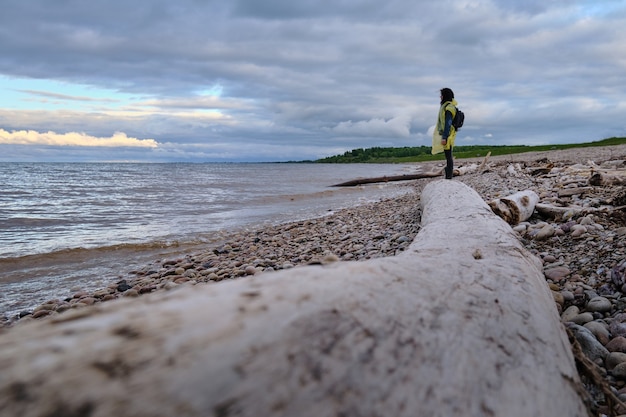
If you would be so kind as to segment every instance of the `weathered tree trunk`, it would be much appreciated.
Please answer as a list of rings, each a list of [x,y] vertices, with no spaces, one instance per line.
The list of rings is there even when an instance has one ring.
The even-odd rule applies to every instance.
[[[510,224],[513,225],[517,224],[530,218],[534,212],[535,206],[539,202],[539,197],[533,190],[525,190],[506,197],[493,200],[488,203],[494,213]]]
[[[340,187],[355,186],[374,183],[400,181],[411,180],[436,177],[441,175],[441,170],[437,172],[432,172],[412,174],[407,174],[395,176],[390,176],[367,178],[360,178],[337,184],[331,186],[333,187]]]
[[[309,266],[210,285],[199,285],[61,314],[46,322],[22,324],[0,336],[0,415],[12,416],[88,415],[92,417],[107,416],[412,416],[586,416],[586,411],[576,391],[579,383],[571,350],[537,259],[524,250],[509,226],[496,216],[474,191],[457,181],[438,180],[424,188],[422,229],[408,250],[398,256],[359,262],[340,262],[326,266]]]

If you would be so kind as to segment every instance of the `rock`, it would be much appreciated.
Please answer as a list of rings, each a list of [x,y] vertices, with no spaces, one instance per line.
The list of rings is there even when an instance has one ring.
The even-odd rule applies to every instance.
[[[584,327],[591,331],[596,338],[602,345],[606,345],[610,339],[610,334],[606,324],[600,321],[592,321],[584,324]]]
[[[80,299],[80,302],[86,305],[93,305],[97,300],[93,297],[85,297]]]
[[[590,225],[594,224],[594,221],[592,217],[590,216],[586,216],[581,218],[580,218],[578,223],[581,225]]]
[[[610,322],[609,326],[609,330],[613,336],[614,337],[623,336],[621,337],[626,337],[626,323],[625,323],[618,318],[615,318]]]
[[[179,286],[180,285],[173,282],[169,281],[163,285],[163,288],[166,290],[170,290],[175,288]]]
[[[594,320],[594,317],[592,313],[586,312],[577,315],[570,320],[572,322],[579,325],[583,325],[590,322]]]
[[[547,255],[543,257],[543,261],[548,264],[553,263],[554,263],[558,260],[557,259],[555,256],[551,255]]]
[[[580,345],[583,352],[591,361],[595,362],[598,360],[604,360],[609,353],[608,347],[606,348],[597,340],[590,330],[576,324],[568,323],[566,326],[572,330],[576,339]]]
[[[333,254],[328,254],[322,258],[321,262],[323,265],[332,263],[340,261],[339,257],[337,255]]]
[[[575,300],[575,296],[574,295],[571,291],[563,290],[561,293],[566,303],[567,302],[571,302]]]
[[[575,225],[571,227],[570,235],[574,238],[578,238],[587,233],[587,227],[582,225]]]
[[[556,303],[562,307],[564,305],[565,301],[564,297],[563,296],[560,292],[552,291],[551,290],[553,298]]]
[[[571,274],[571,272],[569,268],[565,266],[559,266],[555,267],[548,268],[544,270],[544,274],[547,278],[552,280],[555,282],[559,282]]]
[[[33,312],[33,315],[41,311],[52,311],[56,309],[57,305],[58,304],[49,303],[45,303],[47,304],[43,304],[35,308]]]
[[[32,315],[32,317],[36,319],[50,315],[52,312],[52,310],[45,310],[41,309],[43,310],[35,311]]]
[[[93,297],[98,298],[102,298],[109,294],[109,290],[107,289],[103,289],[101,290],[96,291],[93,293]]]
[[[626,338],[622,336],[618,336],[609,341],[606,345],[606,349],[610,352],[619,352],[626,353]]]
[[[617,365],[612,369],[611,373],[614,377],[622,380],[626,380],[626,363],[621,363]]]
[[[569,307],[563,312],[561,316],[561,320],[564,322],[569,322],[580,313],[580,311],[578,307],[574,305]]]
[[[535,235],[535,239],[538,240],[545,240],[555,235],[555,229],[550,225],[545,225],[544,227],[540,229],[538,233]]]
[[[605,360],[606,369],[611,370],[616,366],[621,363],[626,363],[626,353],[620,352],[610,352],[607,356]]]
[[[599,312],[601,313],[608,312],[612,309],[612,305],[611,301],[604,297],[598,296],[591,299],[588,303],[586,307],[587,310],[593,312]]]

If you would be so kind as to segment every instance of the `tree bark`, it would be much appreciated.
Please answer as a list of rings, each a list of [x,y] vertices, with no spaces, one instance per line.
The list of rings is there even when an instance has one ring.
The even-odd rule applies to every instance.
[[[493,212],[511,225],[517,224],[530,218],[534,212],[535,206],[539,202],[539,197],[533,190],[524,190],[510,196],[493,200],[488,203]]]
[[[340,262],[325,266],[308,266],[210,285],[200,285],[108,303],[58,315],[47,321],[22,324],[0,335],[0,414],[19,416],[87,415],[91,417],[110,416],[388,416],[587,416],[577,390],[579,383],[569,343],[537,259],[523,248],[508,225],[492,213],[478,194],[458,181],[438,180],[426,186],[422,194],[422,229],[410,247],[401,255],[362,262]]]

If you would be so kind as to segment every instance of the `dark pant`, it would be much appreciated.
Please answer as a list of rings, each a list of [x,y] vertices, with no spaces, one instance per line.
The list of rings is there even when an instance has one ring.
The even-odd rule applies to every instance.
[[[452,152],[452,148],[451,146],[449,150],[444,150],[444,152],[446,159],[445,178],[448,179],[452,179],[453,175],[453,161]]]

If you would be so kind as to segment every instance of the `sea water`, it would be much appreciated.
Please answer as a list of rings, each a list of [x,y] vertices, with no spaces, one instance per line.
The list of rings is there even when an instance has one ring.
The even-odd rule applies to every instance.
[[[156,259],[204,250],[232,231],[323,216],[336,210],[399,195],[411,190],[403,182],[393,182],[354,187],[330,187],[335,184],[359,178],[389,176],[415,173],[417,166],[409,164],[324,164],[304,163],[160,164],[108,163],[0,163],[0,315],[11,316],[54,298],[64,298],[79,290],[92,290],[105,287],[131,271]]]

